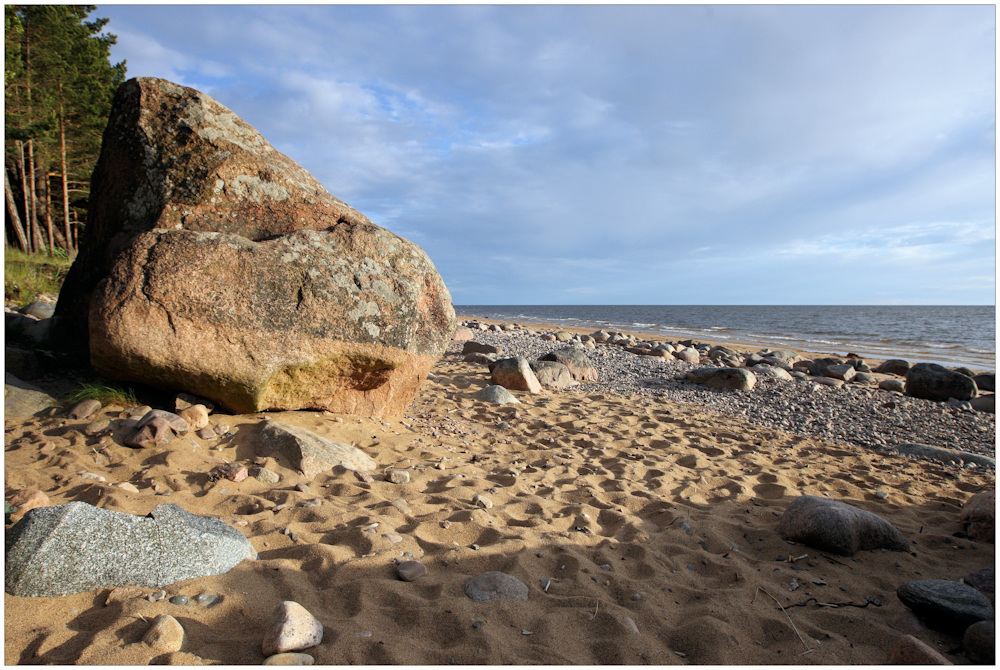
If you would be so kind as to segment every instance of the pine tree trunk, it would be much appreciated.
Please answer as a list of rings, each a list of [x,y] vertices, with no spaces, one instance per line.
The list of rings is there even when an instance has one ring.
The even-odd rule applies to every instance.
[[[29,202],[31,207],[31,213],[30,217],[32,232],[32,236],[34,241],[35,253],[45,252],[46,248],[42,233],[37,210],[37,188],[34,155],[33,140],[28,140],[28,167],[29,177],[28,181],[30,190]]]
[[[73,245],[70,224],[67,167],[67,157],[65,135],[65,124],[62,104],[60,104],[60,139],[61,161],[61,178],[63,210],[63,217],[67,252],[71,254],[73,251]],[[60,93],[62,88],[60,83]]]
[[[34,253],[34,230],[31,216],[30,197],[27,178],[27,169],[23,142],[19,140],[18,144],[20,155],[20,168],[24,206],[25,226],[27,232],[28,242],[28,248],[25,250],[29,253]]]
[[[8,213],[20,248],[27,253],[29,249],[27,237],[21,222],[13,195],[9,177],[6,169],[4,169],[5,181],[5,200]]]
[[[43,212],[48,241],[49,251],[50,256],[55,252],[55,243],[52,216],[51,189],[48,173],[43,173],[41,180],[42,186],[44,193],[44,202],[45,204]]]

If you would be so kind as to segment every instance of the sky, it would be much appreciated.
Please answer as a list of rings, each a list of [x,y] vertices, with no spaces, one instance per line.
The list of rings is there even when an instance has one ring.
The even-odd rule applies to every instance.
[[[996,304],[996,17],[993,5],[435,5],[100,5],[91,16],[111,19],[104,30],[117,35],[112,61],[127,60],[128,76],[157,76],[207,93],[258,129],[271,144],[310,171],[330,192],[384,227],[424,248],[458,304]]]

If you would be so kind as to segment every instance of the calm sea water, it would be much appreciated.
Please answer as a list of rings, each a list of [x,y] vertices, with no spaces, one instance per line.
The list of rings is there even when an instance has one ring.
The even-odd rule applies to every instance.
[[[518,322],[653,333],[676,339],[699,339],[750,343],[773,348],[785,348],[842,355],[851,352],[873,358],[902,358],[913,362],[932,362],[950,366],[962,365],[979,370],[996,370],[996,311],[994,306],[676,306],[650,305],[527,306],[515,305],[490,306],[455,305],[456,313],[460,315]]]

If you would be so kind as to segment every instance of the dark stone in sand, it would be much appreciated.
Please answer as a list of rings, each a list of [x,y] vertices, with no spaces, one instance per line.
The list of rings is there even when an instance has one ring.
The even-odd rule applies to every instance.
[[[897,597],[934,629],[960,633],[975,622],[994,619],[994,610],[988,598],[972,587],[956,581],[940,579],[908,581],[897,588]]]
[[[911,366],[910,362],[900,359],[889,359],[877,366],[874,371],[879,373],[900,375],[905,377]]]
[[[969,574],[963,578],[964,582],[981,592],[986,593],[995,593],[995,566],[989,566],[974,573]]]
[[[789,505],[779,523],[779,532],[783,539],[799,542],[815,548],[849,556],[860,550],[886,549],[896,551],[909,551],[909,543],[899,530],[880,516],[845,503],[812,496],[801,496]]]

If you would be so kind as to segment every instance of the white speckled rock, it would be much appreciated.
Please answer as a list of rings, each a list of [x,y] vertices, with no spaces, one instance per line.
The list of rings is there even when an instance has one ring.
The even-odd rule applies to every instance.
[[[320,644],[323,636],[323,625],[301,605],[293,601],[284,601],[275,610],[272,627],[265,636],[262,645],[262,651],[267,656],[288,652],[300,651]]]

